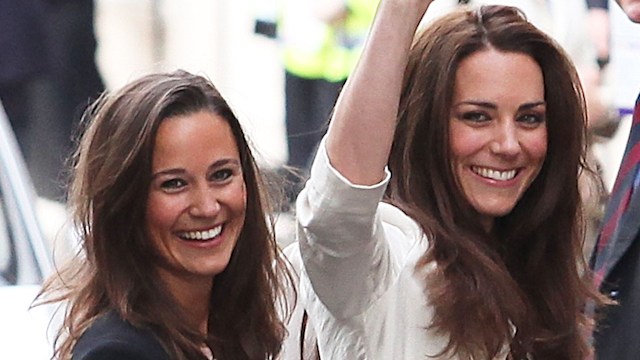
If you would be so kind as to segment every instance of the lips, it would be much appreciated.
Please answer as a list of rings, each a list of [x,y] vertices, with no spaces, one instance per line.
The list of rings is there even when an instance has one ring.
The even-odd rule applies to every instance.
[[[207,230],[193,231],[189,231],[181,232],[177,235],[182,239],[190,241],[208,241],[213,239],[219,235],[222,231],[222,224],[215,227]]]
[[[499,170],[482,167],[476,166],[472,166],[471,169],[474,173],[485,178],[498,181],[507,181],[512,179],[516,176],[518,172],[516,169],[506,170]]]

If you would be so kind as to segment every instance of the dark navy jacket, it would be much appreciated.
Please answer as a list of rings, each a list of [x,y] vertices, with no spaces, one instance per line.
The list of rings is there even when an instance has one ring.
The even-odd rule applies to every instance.
[[[73,351],[72,360],[170,360],[169,356],[165,351],[160,343],[150,330],[140,329],[133,326],[127,322],[123,321],[116,313],[112,311],[95,321],[80,338],[75,346]]]

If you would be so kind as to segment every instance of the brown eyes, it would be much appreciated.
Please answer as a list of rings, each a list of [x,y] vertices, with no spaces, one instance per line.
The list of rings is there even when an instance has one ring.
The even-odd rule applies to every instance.
[[[233,176],[233,170],[231,169],[224,169],[213,172],[210,177],[211,181],[216,181],[218,182],[226,180]]]
[[[492,120],[492,117],[488,113],[477,111],[471,111],[462,113],[459,117],[461,120],[474,123],[481,123],[486,122]],[[521,123],[524,125],[531,126],[539,124],[545,122],[545,113],[527,113],[519,115],[516,119],[517,123]]]
[[[473,111],[473,112],[464,112],[460,118],[465,121],[476,122],[482,122],[490,120],[490,117],[486,114],[482,112],[478,112]]]
[[[234,169],[226,169],[220,169],[210,173],[208,176],[208,181],[217,184],[223,184],[233,177],[235,172]],[[164,180],[160,184],[160,188],[164,190],[172,192],[180,190],[188,185],[187,179],[179,177]]]
[[[186,183],[184,180],[176,178],[177,179],[171,179],[164,181],[160,184],[161,189],[173,190],[178,189],[186,185]]]
[[[546,118],[544,114],[526,114],[521,116],[520,116],[517,121],[527,124],[536,125],[542,123],[546,120]]]

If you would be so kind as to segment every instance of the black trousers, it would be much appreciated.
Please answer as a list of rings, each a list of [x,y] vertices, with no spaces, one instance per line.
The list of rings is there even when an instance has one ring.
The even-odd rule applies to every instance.
[[[344,81],[332,82],[322,79],[307,79],[285,72],[285,98],[286,112],[285,117],[288,146],[288,165],[301,170],[303,174],[307,172],[321,139],[325,134],[330,116],[340,91],[344,85]]]
[[[50,4],[42,21],[45,32],[44,43],[47,65],[45,69],[13,83],[0,85],[0,99],[15,132],[38,194],[51,199],[65,200],[66,186],[68,179],[67,161],[71,154],[74,144],[73,137],[77,130],[77,126],[82,113],[90,102],[99,96],[105,88],[97,66],[95,57],[97,45],[94,32],[94,0],[58,0]]]

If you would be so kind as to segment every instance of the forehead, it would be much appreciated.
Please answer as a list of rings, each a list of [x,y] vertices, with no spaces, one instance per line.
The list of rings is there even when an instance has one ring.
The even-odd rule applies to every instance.
[[[480,99],[501,100],[538,101],[544,98],[544,81],[541,68],[535,60],[527,54],[516,52],[503,52],[491,48],[475,52],[462,60],[456,72],[454,88],[454,97],[474,97]]]
[[[175,162],[176,165],[192,163],[199,160],[204,161],[212,161],[217,158],[226,157],[239,158],[239,153],[237,143],[230,126],[227,120],[217,114],[206,111],[166,118],[161,122],[156,135],[153,153],[153,161],[154,167]]]

